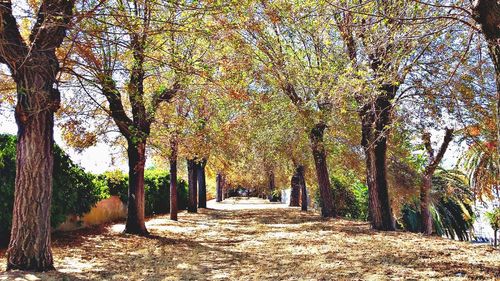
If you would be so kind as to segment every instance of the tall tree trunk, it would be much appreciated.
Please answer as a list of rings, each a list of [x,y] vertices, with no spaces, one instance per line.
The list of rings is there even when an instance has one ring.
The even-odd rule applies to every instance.
[[[223,200],[222,189],[222,175],[219,173],[217,173],[216,180],[216,202],[221,202]]]
[[[422,227],[421,232],[427,235],[431,235],[433,232],[433,224],[432,217],[430,211],[430,192],[432,188],[432,178],[436,169],[444,156],[449,144],[453,137],[453,129],[446,128],[444,139],[438,151],[437,155],[435,155],[434,150],[431,143],[431,137],[429,133],[424,133],[422,138],[423,140],[424,146],[427,152],[427,164],[425,168],[421,185],[420,191],[420,195],[421,225]]]
[[[290,198],[290,202],[289,206],[293,207],[297,207],[301,205],[300,204],[299,199],[301,190],[300,175],[299,166],[297,166],[291,179],[291,187]]]
[[[207,161],[206,159],[202,159],[197,165],[198,189],[199,194],[198,197],[198,207],[201,208],[206,208],[206,203],[207,199],[206,192],[206,180],[205,169]]]
[[[188,173],[188,190],[189,194],[188,207],[188,212],[196,213],[197,211],[197,169],[196,167],[197,165],[194,159],[189,159],[188,161],[187,159]]]
[[[176,221],[178,220],[178,213],[177,190],[177,146],[175,142],[171,142],[171,154],[169,159],[170,169],[170,219]]]
[[[50,216],[53,173],[53,137],[54,111],[46,100],[50,101],[52,87],[52,83],[48,83],[43,86],[35,85],[18,86],[18,104],[16,108],[16,120],[18,124],[18,134],[16,158],[16,168],[15,189],[11,237],[7,254],[8,259],[7,270],[16,269],[40,271],[54,270],[51,248],[50,229]],[[39,89],[39,91],[25,94],[27,89]],[[28,108],[29,104],[39,109]],[[37,82],[46,83],[43,79]]]
[[[74,1],[45,1],[39,1],[39,9],[28,40],[23,38],[13,12],[17,8],[13,7],[11,1],[1,1],[0,6],[0,64],[4,64],[8,67],[17,87],[17,101],[15,116],[18,127],[18,135],[16,157],[16,174],[11,235],[7,252],[7,269],[43,271],[54,269],[51,249],[50,228],[50,216],[52,189],[53,163],[53,137],[54,113],[58,110],[60,102],[60,92],[53,86],[57,84],[57,76],[59,72],[59,62],[55,52],[62,43],[66,34],[74,6]]]
[[[300,165],[298,167],[299,180],[299,184],[301,191],[301,210],[303,211],[307,211],[308,207],[308,202],[307,189],[305,179],[304,170],[304,166]]]
[[[395,230],[395,225],[390,204],[389,194],[388,189],[386,156],[387,152],[387,138],[388,130],[392,108],[391,99],[394,98],[398,86],[387,84],[381,85],[381,92],[374,102],[365,104],[360,113],[362,128],[362,146],[364,147],[366,166],[367,180],[367,184],[369,191],[369,217],[373,228],[379,230],[391,231]]]
[[[329,175],[327,164],[327,159],[326,152],[323,141],[324,131],[326,129],[326,125],[323,123],[317,123],[310,133],[310,138],[312,150],[314,158],[315,166],[319,189],[320,191],[321,213],[323,217],[336,217],[336,212],[334,207]]]
[[[125,229],[125,233],[143,235],[147,235],[148,233],[145,224],[145,204],[144,175],[146,156],[146,142],[144,141],[138,142],[128,141],[128,149],[127,149],[129,161],[129,181],[128,204],[128,214]]]
[[[430,192],[432,184],[432,175],[424,174],[423,181],[421,185],[420,192],[420,198],[421,218],[422,232],[427,235],[431,235],[433,233],[433,229],[432,218],[430,210]]]

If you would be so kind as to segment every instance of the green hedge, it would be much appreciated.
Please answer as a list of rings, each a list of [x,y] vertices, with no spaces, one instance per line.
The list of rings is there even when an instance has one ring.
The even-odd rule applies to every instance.
[[[12,213],[14,192],[15,172],[15,167],[16,163],[15,159],[16,149],[16,137],[5,135],[0,135],[0,247],[4,246],[8,243],[10,234],[10,228],[12,220]]]
[[[67,216],[71,214],[81,215],[89,211],[101,197],[100,192],[94,183],[95,177],[91,174],[87,173],[80,167],[72,162],[68,155],[63,152],[58,146],[55,146],[54,157],[53,193],[51,211],[51,223],[52,227],[57,227],[60,223],[64,222]],[[16,137],[11,135],[0,135],[0,244],[5,245],[9,239],[12,216],[15,177]]]
[[[128,196],[128,176],[120,171],[107,172],[97,176],[86,172],[80,167],[72,162],[68,155],[63,152],[61,148],[55,145],[54,155],[53,193],[51,211],[51,224],[53,228],[65,221],[68,215],[81,215],[86,213],[101,199],[107,198],[112,195],[117,195],[126,204]],[[9,240],[13,205],[15,176],[16,136],[0,134],[0,247],[6,246]],[[145,212],[147,216],[169,212],[170,207],[169,200],[169,187],[170,179],[167,172],[158,170],[145,170]],[[181,179],[178,183],[178,210],[183,210],[187,208],[188,190],[186,182]]]
[[[170,178],[169,174],[165,171],[153,169],[149,169],[145,171],[145,212],[146,216],[168,213],[170,210]],[[113,171],[111,172],[106,172],[98,176],[98,181],[97,185],[100,186],[103,191],[103,196],[117,195],[126,205],[128,197],[128,175],[120,171]],[[188,188],[186,182],[180,179],[177,186],[178,196],[178,209],[183,210],[187,209],[188,195]]]

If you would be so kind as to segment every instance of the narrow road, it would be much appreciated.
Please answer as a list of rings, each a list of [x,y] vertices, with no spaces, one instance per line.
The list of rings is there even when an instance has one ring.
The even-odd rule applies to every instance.
[[[151,237],[138,237],[122,234],[123,224],[115,224],[100,228],[58,235],[54,239],[54,254],[57,272],[38,274],[20,272],[0,273],[0,280],[69,280],[310,280],[365,279],[377,280],[400,279],[490,279],[500,278],[500,253],[485,246],[479,246],[438,238],[427,238],[417,234],[397,232],[390,233],[372,231],[366,223],[338,219],[326,221],[313,212],[301,212],[299,208],[290,208],[285,205],[255,198],[235,200],[231,199],[221,203],[209,202],[209,209],[201,209],[198,214],[179,213],[179,222],[170,221],[167,216],[159,216],[149,220],[147,226],[151,233]]]

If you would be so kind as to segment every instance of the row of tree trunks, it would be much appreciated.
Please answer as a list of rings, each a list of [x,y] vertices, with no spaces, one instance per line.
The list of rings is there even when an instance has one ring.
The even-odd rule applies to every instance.
[[[385,85],[381,87],[381,92],[373,103],[367,103],[360,112],[362,127],[362,144],[365,154],[367,184],[369,192],[369,217],[373,228],[379,230],[391,231],[395,230],[395,224],[390,204],[387,176],[387,165],[386,161],[387,149],[387,137],[392,107],[390,100],[394,97],[398,87],[391,85]]]
[[[203,159],[197,163],[197,169],[198,189],[198,208],[206,208],[207,206],[207,197],[206,192],[207,194],[206,187],[206,178],[205,169],[207,161],[206,159]]]
[[[336,213],[333,202],[333,198],[332,193],[329,175],[327,164],[327,157],[323,139],[324,135],[324,131],[326,128],[326,124],[322,123],[317,123],[313,128],[310,133],[311,148],[313,153],[315,165],[318,184],[320,192],[321,212],[322,217],[335,217]]]
[[[198,202],[197,193],[197,164],[195,159],[188,159],[187,161],[188,175],[188,212],[195,213],[197,212],[197,200]]]

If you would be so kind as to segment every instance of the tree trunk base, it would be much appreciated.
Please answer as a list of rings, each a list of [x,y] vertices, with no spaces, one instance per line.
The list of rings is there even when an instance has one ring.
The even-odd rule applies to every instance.
[[[53,265],[52,257],[51,253],[47,252],[42,257],[38,257],[28,258],[24,257],[20,260],[13,261],[13,259],[9,257],[7,264],[7,271],[12,270],[18,270],[38,272],[45,272],[55,270],[55,268]],[[19,255],[15,255],[15,253],[10,253],[11,255],[20,256],[24,256],[24,253],[20,253]]]
[[[145,236],[149,235],[149,233],[145,226],[146,225],[141,226],[137,225],[131,225],[127,224],[124,231],[125,234],[129,234],[141,236]]]

